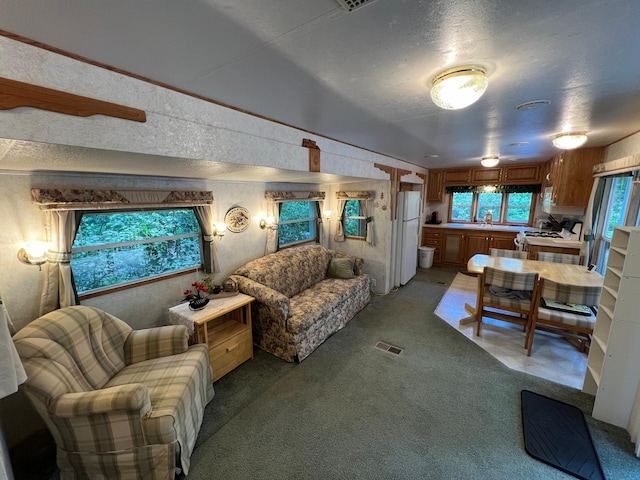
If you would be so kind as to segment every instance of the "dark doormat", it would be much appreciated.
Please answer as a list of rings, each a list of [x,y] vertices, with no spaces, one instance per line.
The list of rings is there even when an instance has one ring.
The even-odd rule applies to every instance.
[[[522,421],[523,426],[525,449],[528,454],[538,460],[580,479],[589,480],[604,480],[605,478],[582,411],[572,405],[526,390],[521,390]]]

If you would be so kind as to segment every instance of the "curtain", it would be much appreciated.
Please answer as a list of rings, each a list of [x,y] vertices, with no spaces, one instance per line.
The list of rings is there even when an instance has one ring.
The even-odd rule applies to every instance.
[[[277,228],[267,228],[267,238],[265,248],[265,255],[267,254],[276,252],[278,249],[278,232]],[[279,222],[280,204],[278,203],[272,202],[267,204],[267,217],[273,217],[275,225]]]
[[[345,240],[343,224],[342,219],[347,200],[346,198],[339,198],[337,201],[337,214],[336,219],[337,217],[335,232],[334,237],[334,241],[339,242],[344,242]]]
[[[82,214],[81,212],[65,210],[46,210],[45,215],[45,226],[47,233],[49,248],[47,255],[47,262],[43,265],[45,276],[40,308],[40,316],[60,308],[79,304],[70,264],[71,256],[71,250]]]
[[[214,220],[211,205],[203,205],[193,207],[194,212],[203,234],[203,263],[205,273],[220,273],[220,266],[217,253],[217,248],[214,242],[213,229],[213,224]]]
[[[541,193],[541,184],[528,184],[526,185],[498,185],[494,186],[492,192],[501,193]],[[479,185],[477,186],[445,186],[445,193],[483,193],[487,191],[484,185]]]
[[[366,217],[366,239],[365,237],[366,242],[372,246],[374,246],[373,222],[373,218],[369,212],[370,211],[369,204],[370,200],[359,200],[361,214]]]
[[[324,236],[324,220],[325,222],[324,215],[324,200],[316,201],[316,207],[317,215],[319,219],[318,224],[318,242],[328,247],[328,245],[325,245]],[[329,220],[327,218],[327,223]],[[326,227],[329,228],[329,225]]]

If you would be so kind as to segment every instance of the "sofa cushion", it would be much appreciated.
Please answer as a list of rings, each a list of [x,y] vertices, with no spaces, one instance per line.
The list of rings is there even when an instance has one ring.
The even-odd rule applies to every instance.
[[[325,278],[332,255],[331,251],[320,245],[307,245],[299,247],[282,250],[251,261],[238,269],[234,273],[248,278],[277,291],[290,298],[312,286]]]
[[[301,293],[291,298],[290,309],[290,317],[287,321],[286,330],[293,334],[304,332],[312,325],[324,317],[333,310],[338,307],[342,308],[345,303],[352,301],[356,293],[363,288],[363,284],[368,285],[368,276],[362,275],[349,279],[326,279],[307,289]]]
[[[331,278],[348,279],[355,277],[354,270],[355,258],[333,258],[330,262],[329,268],[327,273],[327,277]]]

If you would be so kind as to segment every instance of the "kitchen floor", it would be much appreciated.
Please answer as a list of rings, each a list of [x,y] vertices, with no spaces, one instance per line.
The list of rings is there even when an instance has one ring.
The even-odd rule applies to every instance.
[[[544,332],[536,332],[531,357],[527,356],[524,347],[524,333],[521,326],[486,318],[483,325],[481,338],[475,335],[476,322],[461,326],[459,324],[460,319],[470,316],[463,306],[467,303],[474,305],[478,278],[458,273],[436,310],[436,314],[454,328],[510,368],[543,378],[578,389],[582,388],[587,362],[587,354],[580,352],[563,337]]]

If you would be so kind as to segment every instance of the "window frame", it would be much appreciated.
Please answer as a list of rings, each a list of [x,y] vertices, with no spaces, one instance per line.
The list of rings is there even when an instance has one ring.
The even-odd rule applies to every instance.
[[[319,203],[317,200],[301,199],[297,199],[293,200],[280,201],[278,207],[279,212],[278,219],[278,250],[289,248],[312,243],[318,243],[319,239]],[[282,236],[280,232],[280,225],[287,225],[296,224],[299,223],[306,223],[313,224],[313,238],[291,242],[285,244],[281,244],[281,240]],[[299,218],[291,220],[281,220],[281,214],[280,216],[282,206],[287,203],[309,203],[309,210],[313,209],[315,216],[311,217]]]
[[[483,219],[477,218],[479,205],[478,198],[480,193],[493,193],[489,191],[485,192],[453,192],[449,193],[449,206],[448,217],[450,222],[461,223],[482,223]],[[519,226],[524,226],[531,225],[535,212],[536,193],[531,192],[531,202],[529,208],[529,216],[526,222],[519,222],[507,221],[508,201],[510,195],[521,192],[494,192],[502,195],[499,218],[493,216],[493,222],[496,224]],[[457,193],[472,193],[471,214],[471,219],[461,219],[453,218],[453,214],[454,196]]]
[[[161,212],[191,211],[194,216],[198,231],[193,233],[181,234],[137,240],[130,240],[122,242],[112,242],[99,245],[72,247],[70,266],[75,285],[76,283],[72,255],[83,252],[105,250],[109,249],[162,242],[187,238],[197,238],[198,250],[200,261],[198,265],[191,266],[128,281],[88,290],[82,293],[78,292],[78,298],[82,300],[116,292],[140,286],[199,271],[203,269],[203,233],[194,211],[192,207],[117,209],[83,210],[81,216],[78,222],[78,235],[83,217],[90,215],[94,216],[101,215],[127,214]]]

